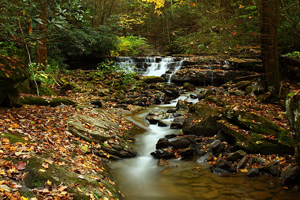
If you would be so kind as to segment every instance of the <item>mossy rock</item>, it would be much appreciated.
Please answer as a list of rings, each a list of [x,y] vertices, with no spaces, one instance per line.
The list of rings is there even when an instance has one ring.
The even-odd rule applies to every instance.
[[[49,101],[48,103],[45,99],[38,97],[24,97],[22,100],[24,104],[32,105],[47,106],[49,105]]]
[[[157,76],[145,76],[147,77],[143,77],[142,81],[144,81],[144,82],[149,84],[150,83],[165,82],[166,82],[165,78]]]
[[[24,143],[28,142],[24,139],[24,136],[18,133],[10,132],[6,133],[0,133],[0,137],[3,138],[8,138],[11,144],[12,143],[16,143],[19,142]]]
[[[30,196],[30,193],[28,196],[27,192],[22,192],[35,188],[42,189],[47,181],[49,181],[54,184],[58,185],[62,184],[66,186],[69,193],[75,194],[74,199],[79,200],[90,199],[88,194],[92,192],[101,198],[104,198],[106,195],[99,190],[100,188],[99,182],[95,179],[91,178],[89,174],[82,174],[79,178],[79,174],[72,171],[67,165],[63,166],[60,166],[54,163],[49,165],[48,169],[43,169],[42,165],[45,161],[45,159],[48,159],[50,155],[45,154],[41,156],[37,155],[28,159],[23,160],[23,162],[27,163],[26,168],[23,172],[28,172],[28,173],[23,181],[23,191],[19,192],[26,197]],[[118,192],[117,188],[104,179],[100,181],[104,187],[108,188],[114,198],[120,198],[121,194]],[[102,177],[107,174],[105,174],[98,172],[92,176],[96,176]],[[70,187],[75,184],[78,186],[76,188],[72,187]]]
[[[60,98],[56,98],[52,100],[51,100],[49,104],[50,104],[51,107],[55,107],[61,105],[76,105],[76,102],[73,101],[68,99]]]
[[[194,91],[195,89],[195,85],[192,84],[188,82],[185,82],[183,85],[184,89],[187,89],[189,91]]]

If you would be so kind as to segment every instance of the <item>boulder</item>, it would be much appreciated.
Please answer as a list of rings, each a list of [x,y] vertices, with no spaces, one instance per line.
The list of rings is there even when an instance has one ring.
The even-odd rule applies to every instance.
[[[299,184],[300,180],[299,182],[300,177],[299,174],[299,170],[298,166],[294,165],[291,165],[288,167],[282,172],[281,177],[283,185],[290,185]]]
[[[68,129],[72,134],[85,140],[89,142],[93,142],[93,143],[101,145],[102,149],[115,156],[115,159],[131,157],[135,157],[137,155],[137,151],[130,138],[128,134],[121,134],[120,127],[116,122],[111,120],[106,117],[111,114],[101,109],[93,109],[93,113],[99,117],[94,117],[86,115],[81,115],[77,114],[71,117],[67,121]]]
[[[193,135],[209,137],[213,136],[217,134],[219,129],[216,125],[216,121],[220,119],[219,115],[221,114],[218,110],[211,108],[210,107],[199,102],[191,107],[189,110],[189,113],[185,121],[184,120],[182,131],[183,129],[184,134],[189,135]]]
[[[300,123],[300,93],[298,92],[294,92],[296,93],[292,93],[288,94],[286,101],[286,104],[287,116],[290,124],[291,130],[292,131],[294,135],[295,145],[295,156],[298,166],[300,166]]]
[[[20,98],[19,92],[17,89],[18,86],[29,77],[26,67],[23,65],[21,61],[15,58],[11,58],[3,55],[0,55],[0,105],[2,105],[10,107],[18,107],[22,106],[22,102]]]

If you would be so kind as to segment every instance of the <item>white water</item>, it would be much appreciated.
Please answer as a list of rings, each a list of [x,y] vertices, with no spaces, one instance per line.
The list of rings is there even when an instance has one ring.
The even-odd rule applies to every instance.
[[[135,65],[135,61],[130,57],[118,57],[118,61],[114,63],[116,64],[115,65],[119,66],[119,68],[123,69],[121,70],[130,71],[134,71]]]
[[[176,71],[180,70],[183,64],[183,61],[187,59],[185,58],[179,61],[177,61],[172,57],[167,57],[163,58],[159,57],[145,57],[142,63],[142,66],[146,67],[146,71],[141,75],[146,76],[161,76],[169,72],[168,83],[171,83],[171,77]],[[135,62],[133,58],[129,57],[118,57],[118,61],[114,63],[117,65],[122,69],[132,71],[136,70],[135,67],[137,63]]]
[[[144,76],[160,76],[166,73],[171,67],[171,66],[175,64],[175,62],[173,58],[171,57],[167,57],[169,58],[162,58],[161,62],[155,62],[147,63],[151,65],[149,66],[144,74]]]

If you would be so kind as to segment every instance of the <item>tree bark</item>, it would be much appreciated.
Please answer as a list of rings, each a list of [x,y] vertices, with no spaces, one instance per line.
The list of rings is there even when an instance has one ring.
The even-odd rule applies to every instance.
[[[265,71],[267,86],[274,88],[276,92],[279,92],[280,86],[280,74],[279,70],[280,66],[278,48],[278,38],[279,16],[279,0],[261,0],[260,8],[261,20],[261,51],[262,61]]]
[[[42,0],[40,6],[41,4],[40,19],[42,20],[42,24],[40,25],[41,37],[38,42],[37,45],[37,61],[38,65],[44,65],[46,68],[47,64],[47,2],[46,0]]]

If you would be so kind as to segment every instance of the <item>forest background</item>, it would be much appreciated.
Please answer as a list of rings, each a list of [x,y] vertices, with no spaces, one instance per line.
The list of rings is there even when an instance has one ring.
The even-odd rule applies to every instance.
[[[262,2],[258,0],[250,1],[244,0],[131,0],[33,0],[1,0],[0,31],[0,53],[9,56],[18,56],[24,63],[35,63],[47,65],[52,69],[67,67],[68,61],[78,57],[107,55],[116,56],[142,56],[178,54],[211,55],[243,55],[249,51],[259,50],[261,21],[260,16],[260,7]],[[272,0],[267,3],[279,3],[279,17],[278,37],[279,53],[297,57],[300,53],[300,0]]]

